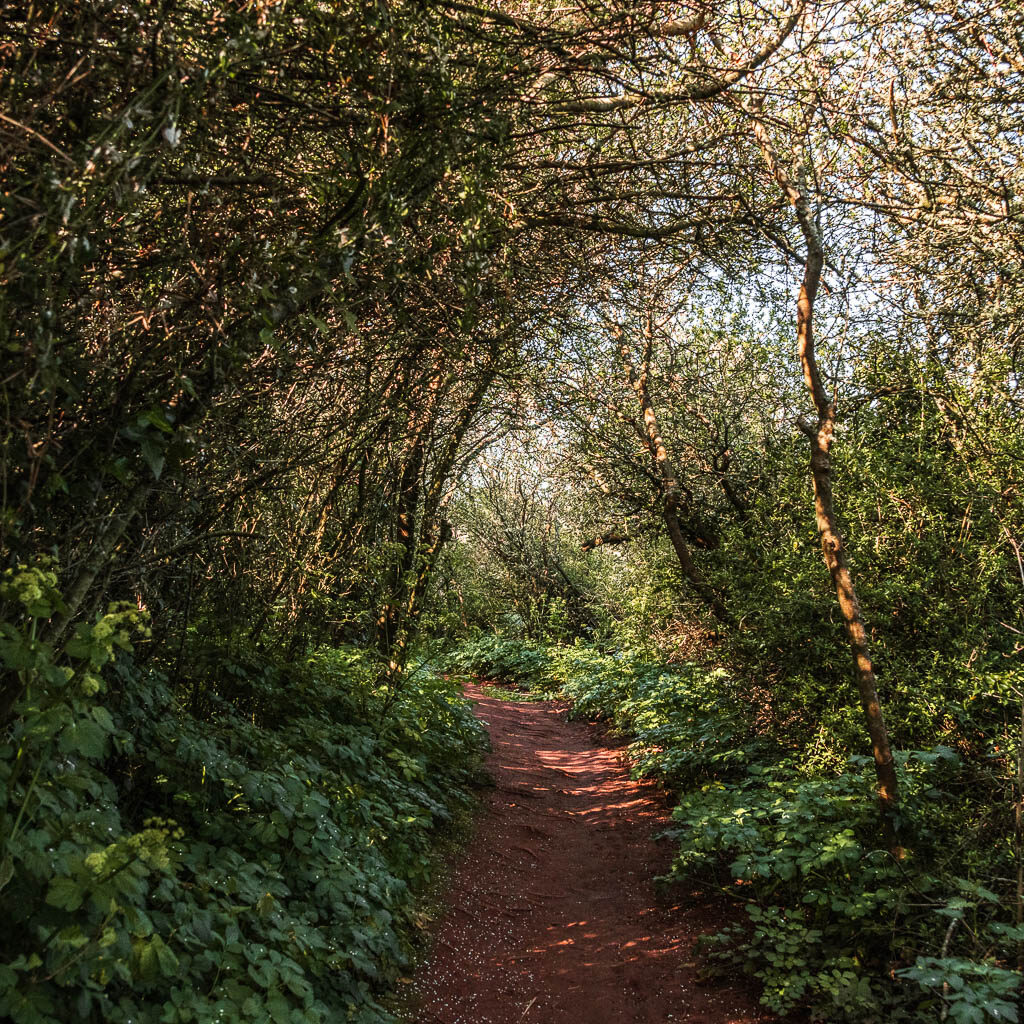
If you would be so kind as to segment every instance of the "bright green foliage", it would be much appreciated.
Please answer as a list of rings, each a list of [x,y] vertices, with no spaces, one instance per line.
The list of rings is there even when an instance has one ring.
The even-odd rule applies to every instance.
[[[778,1013],[807,1004],[829,1020],[930,1020],[943,999],[953,1021],[1017,1021],[1013,995],[1021,979],[1004,965],[1015,956],[1020,929],[1010,924],[1006,898],[975,879],[1009,875],[1014,867],[1006,844],[989,851],[962,840],[970,785],[978,771],[945,745],[899,755],[906,848],[898,861],[882,846],[869,759],[848,754],[841,763],[835,738],[829,756],[814,756],[814,740],[801,752],[793,735],[764,720],[760,698],[725,671],[691,663],[669,666],[626,653],[607,654],[592,646],[544,647],[496,637],[482,637],[461,646],[452,658],[460,667],[572,700],[574,714],[607,718],[632,739],[630,750],[636,772],[663,780],[680,794],[669,835],[680,847],[667,880],[701,878],[725,891],[742,904],[747,923],[736,924],[709,943],[713,960],[739,964],[763,984],[763,1003]],[[892,984],[890,971],[895,969],[903,984]],[[954,920],[946,950],[941,947]]]
[[[432,834],[465,795],[478,762],[482,730],[451,686],[427,672],[416,673],[387,709],[371,670],[355,652],[326,650],[292,666],[226,659],[219,681],[206,692],[207,714],[193,716],[162,674],[134,661],[129,638],[142,627],[137,610],[114,609],[78,630],[63,659],[39,637],[41,623],[61,602],[53,572],[45,567],[7,570],[2,597],[24,610],[3,628],[2,664],[24,681],[13,732],[0,760],[4,820],[0,904],[5,927],[0,942],[0,1015],[19,1024],[49,1024],[60,1021],[249,1022],[386,1021],[377,999],[403,963],[411,892],[430,875]]]
[[[524,686],[541,693],[558,689],[559,682],[553,674],[552,652],[557,649],[484,634],[474,641],[463,644],[447,656],[447,663],[454,670],[477,674],[485,674],[488,679]]]

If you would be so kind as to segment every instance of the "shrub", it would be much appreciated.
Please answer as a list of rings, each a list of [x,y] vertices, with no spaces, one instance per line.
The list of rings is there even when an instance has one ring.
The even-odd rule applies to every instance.
[[[324,650],[298,664],[274,665],[254,659],[221,658],[220,679],[204,688],[201,715],[193,713],[192,689],[172,686],[164,673],[142,666],[131,656],[131,634],[144,626],[137,610],[115,608],[79,630],[63,656],[41,639],[43,621],[60,607],[53,572],[38,567],[5,574],[3,600],[22,611],[3,626],[0,657],[25,685],[0,755],[4,821],[0,902],[5,923],[0,960],[0,1016],[20,1024],[72,1021],[253,1022],[388,1021],[377,1000],[404,964],[403,936],[408,930],[411,892],[429,876],[435,829],[466,796],[483,741],[481,728],[452,686],[427,672],[414,674],[397,697],[373,690],[357,652]]]

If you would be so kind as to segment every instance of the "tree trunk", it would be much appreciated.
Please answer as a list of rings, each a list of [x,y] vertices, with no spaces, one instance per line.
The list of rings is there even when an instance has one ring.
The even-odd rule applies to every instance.
[[[629,385],[637,396],[642,413],[648,449],[662,482],[662,514],[683,575],[718,620],[725,624],[731,624],[732,620],[722,600],[707,582],[693,560],[679,521],[678,514],[682,491],[678,473],[670,460],[658,425],[657,416],[647,388],[647,382],[653,339],[648,326],[646,345],[640,373],[634,366],[628,343],[621,339],[621,332],[616,329],[619,336],[621,354]]]
[[[422,439],[415,467],[417,476],[402,487],[415,499],[403,507],[400,519],[400,538],[405,548],[405,555],[395,588],[377,623],[380,631],[378,644],[387,665],[381,679],[390,692],[397,692],[417,630],[423,602],[438,556],[452,535],[451,526],[441,515],[444,487],[454,470],[463,441],[496,374],[494,364],[497,354],[495,349],[489,369],[484,370],[468,398],[452,431],[430,468],[430,480],[424,479],[423,471],[427,461]]]
[[[719,621],[725,624],[731,624],[731,617],[721,599],[706,581],[693,561],[677,515],[678,495],[666,493],[663,502],[663,514],[671,542],[683,573],[693,588],[702,598]]]
[[[855,677],[874,757],[878,793],[887,837],[894,840],[898,799],[898,787],[894,760],[877,691],[877,685],[861,611],[835,512],[831,476],[830,450],[834,437],[836,406],[826,393],[816,359],[813,325],[814,305],[824,264],[824,253],[818,229],[811,214],[807,198],[792,180],[777,157],[756,105],[749,103],[744,108],[752,118],[753,131],[767,166],[794,209],[806,245],[807,255],[797,306],[797,331],[798,353],[805,380],[817,414],[817,422],[813,425],[801,419],[800,427],[809,439],[811,448],[810,466],[817,524],[824,560],[833,582],[853,658]]]

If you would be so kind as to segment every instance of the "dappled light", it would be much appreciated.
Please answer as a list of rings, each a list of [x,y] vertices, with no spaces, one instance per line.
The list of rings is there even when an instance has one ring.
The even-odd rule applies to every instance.
[[[500,702],[469,686],[477,715],[487,723],[494,749],[488,763],[496,788],[484,806],[476,837],[461,855],[449,884],[446,909],[433,937],[433,953],[413,979],[414,1019],[422,1024],[512,1024],[529,1019],[553,1024],[688,1021],[709,1024],[742,1024],[767,1020],[748,989],[731,985],[710,989],[701,982],[694,946],[702,931],[713,932],[722,922],[723,906],[697,894],[657,896],[652,877],[668,869],[672,850],[651,840],[652,831],[669,823],[666,797],[656,786],[631,781],[622,747],[601,740],[584,724],[564,721],[565,705]]]

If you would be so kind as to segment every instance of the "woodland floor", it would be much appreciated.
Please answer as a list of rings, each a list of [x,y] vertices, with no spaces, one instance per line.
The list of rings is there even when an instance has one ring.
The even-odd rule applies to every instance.
[[[475,833],[451,874],[444,912],[434,931],[432,952],[413,979],[414,1024],[603,1024],[687,1022],[694,1024],[748,1024],[771,1021],[742,980],[703,982],[693,948],[700,934],[718,931],[728,915],[700,893],[676,886],[659,896],[652,880],[670,867],[672,844],[651,839],[668,817],[667,801],[654,786],[632,781],[622,751],[585,723],[566,721],[565,706],[555,702],[517,703],[487,698],[476,686],[466,690],[490,732],[493,748],[488,764],[496,784],[486,799]]]

